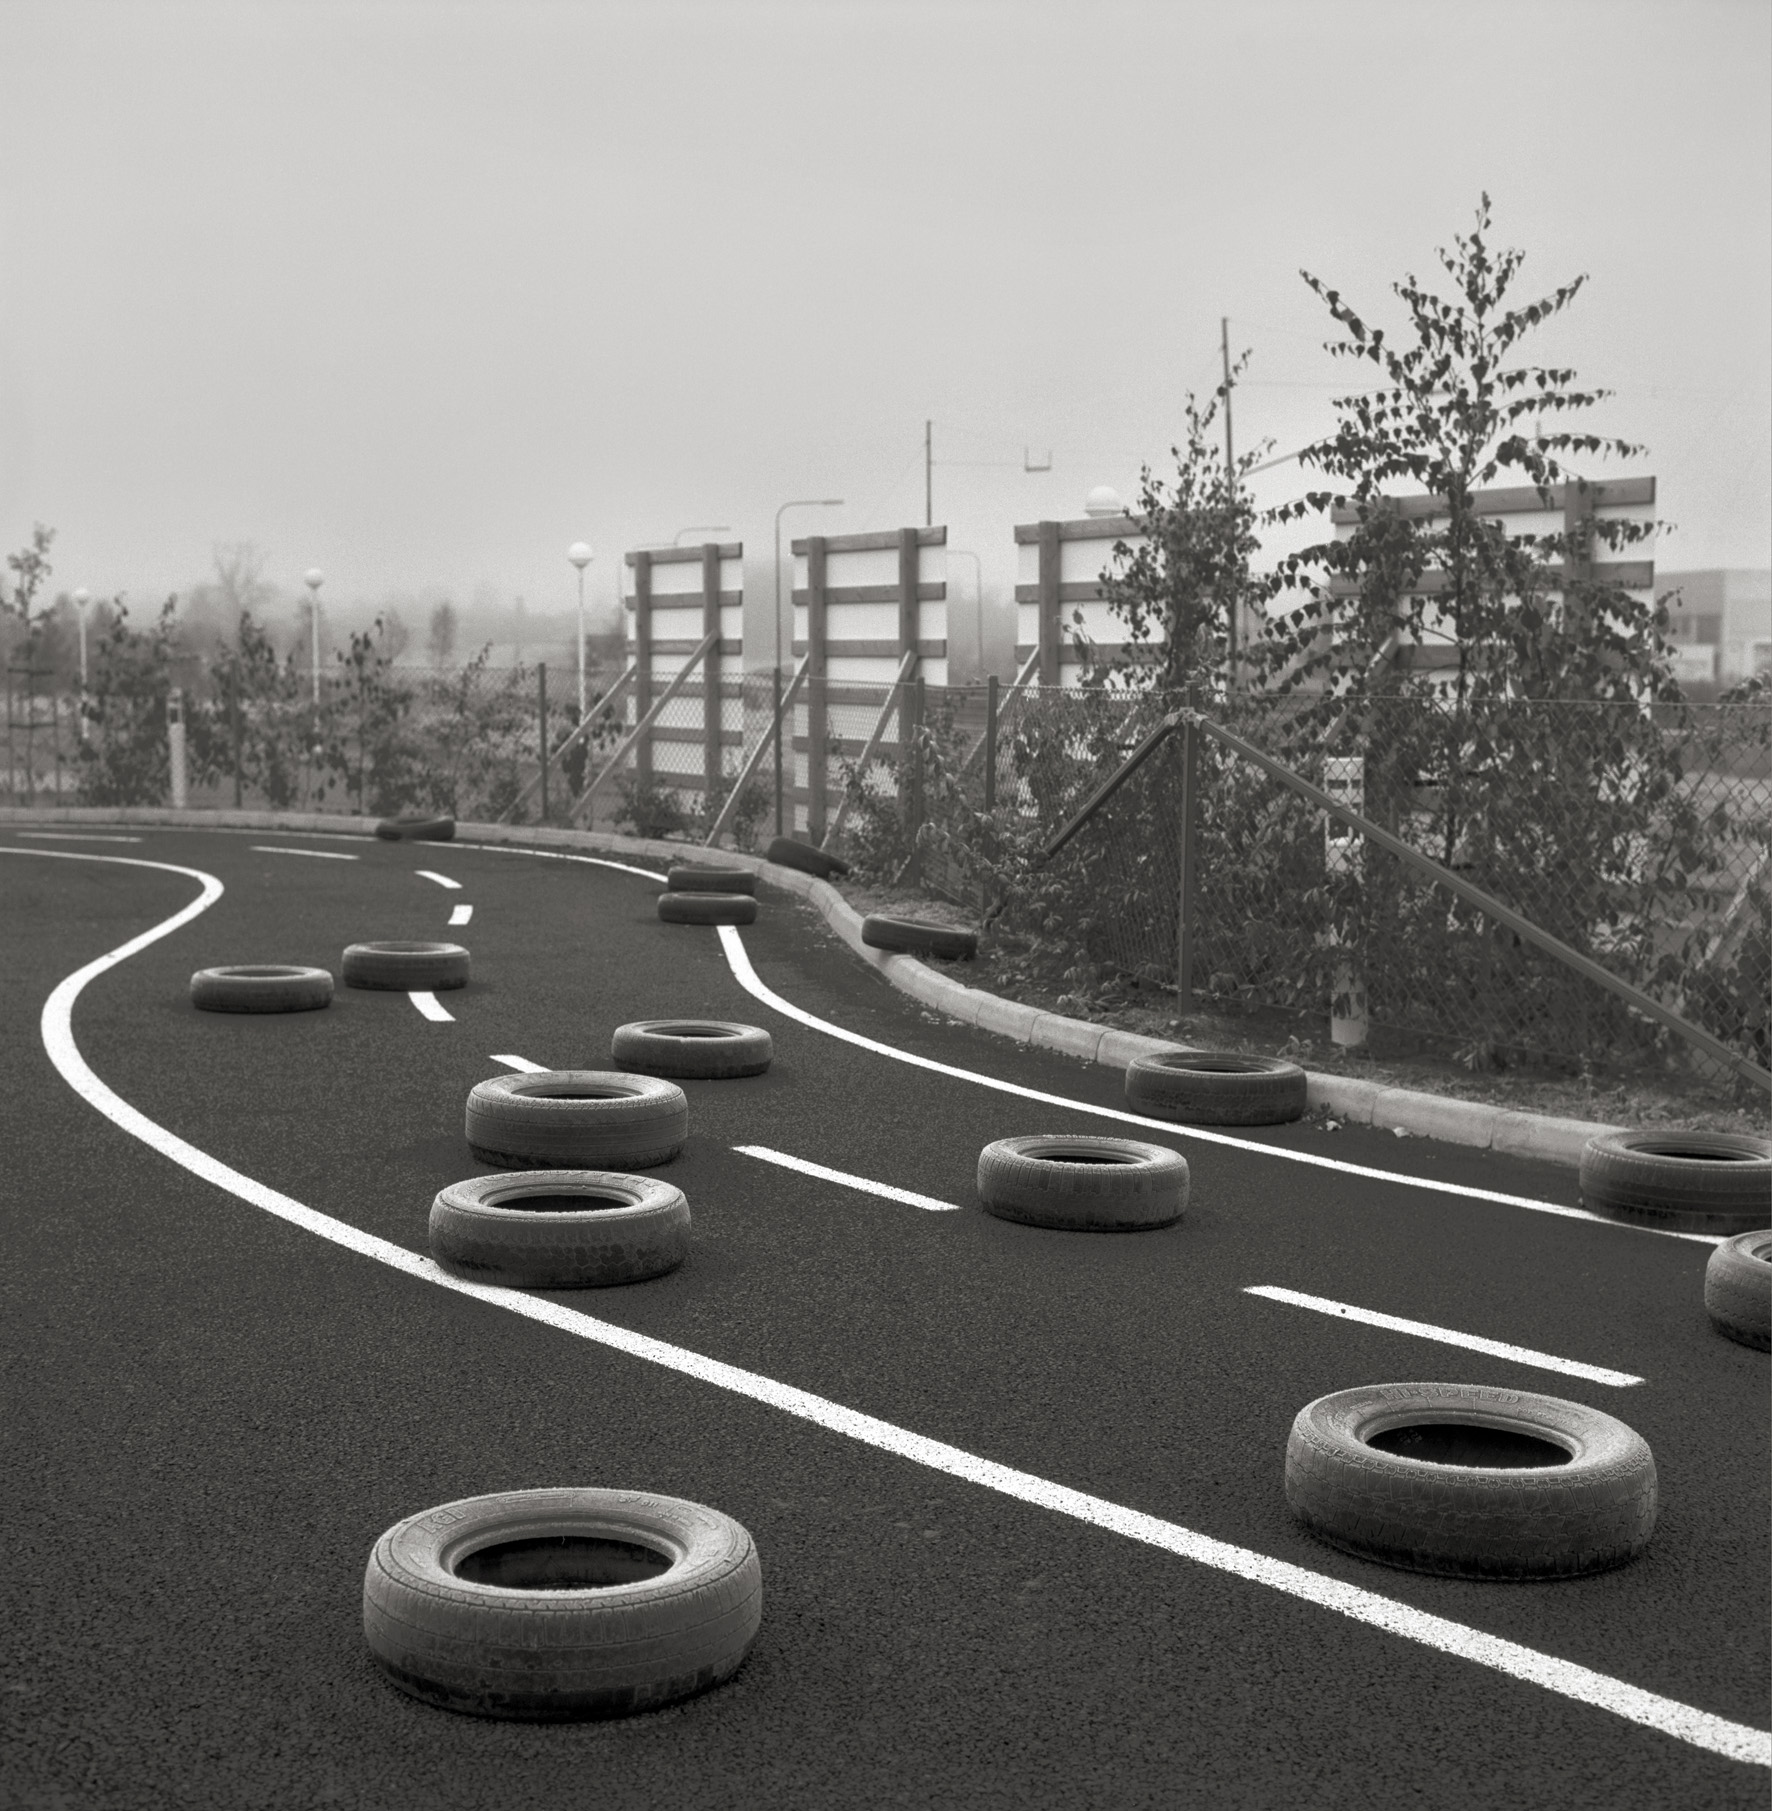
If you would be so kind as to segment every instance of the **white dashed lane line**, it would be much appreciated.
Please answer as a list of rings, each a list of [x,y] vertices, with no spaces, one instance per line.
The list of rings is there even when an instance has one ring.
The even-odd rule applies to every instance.
[[[489,1059],[519,1073],[547,1073],[546,1066],[531,1062],[522,1057],[509,1054],[494,1054]]]
[[[450,927],[458,927],[467,925],[472,919],[474,908],[471,904],[461,903],[454,906],[448,922]]]
[[[142,839],[138,836],[115,834],[30,830],[20,830],[15,833],[21,837],[45,840],[67,840],[132,844],[139,844]]]
[[[412,1004],[426,1019],[436,1022],[454,1022],[454,1015],[441,1005],[432,991],[410,991],[408,996]]]
[[[426,870],[417,870],[417,875],[447,889],[460,891],[462,883],[437,872]]]
[[[301,856],[310,858],[354,861],[360,859],[357,854],[286,846],[266,845],[252,845],[248,847],[254,852],[271,853]]]
[[[198,869],[133,858],[0,848],[0,852],[108,862],[185,875],[199,883],[200,895],[185,907],[64,978],[46,1000],[39,1025],[46,1053],[69,1087],[109,1121],[192,1174],[275,1217],[409,1276],[724,1389],[905,1460],[1167,1552],[1646,1727],[1721,1756],[1761,1767],[1772,1765],[1772,1735],[1561,1658],[1277,1558],[1238,1546],[946,1444],[790,1385],[539,1297],[455,1278],[426,1257],[321,1212],[233,1169],[141,1114],[95,1075],[78,1048],[72,1029],[73,1008],[89,982],[194,919],[223,895],[222,882]]]
[[[753,1146],[734,1146],[736,1152],[844,1187],[929,1211],[960,1211],[958,1205],[866,1178],[847,1173],[763,1147]]]
[[[1248,1286],[1243,1293],[1392,1331],[1459,1347],[1535,1368],[1550,1370],[1600,1384],[1622,1388],[1640,1385],[1647,1381],[1643,1377],[1561,1358],[1550,1354],[1273,1286]]]

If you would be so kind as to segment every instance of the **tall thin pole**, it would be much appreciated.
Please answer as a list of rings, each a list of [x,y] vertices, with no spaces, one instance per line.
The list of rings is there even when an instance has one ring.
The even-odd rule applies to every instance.
[[[933,526],[932,500],[932,420],[926,419],[925,426],[925,526]]]
[[[584,614],[584,569],[581,564],[577,570],[577,685],[579,722],[583,722],[587,709],[587,692]]]
[[[540,777],[540,802],[541,822],[546,823],[549,817],[548,772],[550,764],[546,661],[538,662],[538,698]],[[580,719],[582,723],[584,713],[581,708]]]
[[[1232,380],[1228,349],[1228,317],[1221,317],[1221,350],[1223,381],[1226,477],[1228,511],[1227,584],[1234,584],[1237,540],[1236,521],[1236,500],[1237,494],[1232,421]],[[1234,588],[1226,600],[1229,679],[1234,687],[1237,681],[1240,637],[1240,597]]]

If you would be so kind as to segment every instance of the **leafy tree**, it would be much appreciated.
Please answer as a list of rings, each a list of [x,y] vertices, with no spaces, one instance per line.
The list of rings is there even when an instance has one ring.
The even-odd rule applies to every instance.
[[[453,658],[458,634],[458,617],[454,606],[448,599],[436,604],[431,613],[427,643],[432,666],[439,668],[448,667]]]
[[[79,800],[83,805],[164,805],[171,784],[167,728],[167,703],[176,652],[176,596],[168,596],[151,628],[139,631],[130,627],[127,606],[118,597],[91,650],[91,685],[83,703],[89,733],[78,749]]]
[[[294,652],[280,659],[266,628],[244,608],[235,622],[233,645],[218,649],[207,664],[211,695],[191,716],[190,750],[195,772],[203,778],[232,777],[236,802],[243,802],[248,789],[276,809],[289,808],[299,797],[314,726]]]

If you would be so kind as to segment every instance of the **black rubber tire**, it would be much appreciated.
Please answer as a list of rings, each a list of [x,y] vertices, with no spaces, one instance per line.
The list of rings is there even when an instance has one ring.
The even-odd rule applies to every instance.
[[[1284,1059],[1192,1051],[1135,1057],[1125,1070],[1125,1098],[1129,1107],[1142,1114],[1189,1123],[1219,1125],[1260,1125],[1286,1123],[1301,1118],[1306,1110],[1306,1075],[1301,1067]]]
[[[455,832],[455,820],[450,817],[403,817],[378,821],[374,833],[377,838],[390,841],[419,840],[444,842],[453,840]]]
[[[471,958],[466,947],[446,942],[401,940],[350,945],[343,952],[341,971],[345,986],[364,989],[395,991],[440,991],[464,987],[470,978]]]
[[[370,1651],[400,1689],[436,1706],[485,1717],[543,1720],[609,1717],[650,1710],[711,1688],[735,1674],[756,1638],[762,1614],[762,1575],[754,1541],[740,1523],[706,1506],[648,1493],[580,1488],[519,1491],[459,1500],[401,1520],[379,1537],[369,1557],[363,1582],[363,1631]],[[661,1574],[595,1588],[520,1588],[463,1577],[457,1568],[487,1550],[513,1542],[559,1542],[554,1564],[569,1563],[562,1541],[575,1536],[644,1548],[673,1561]]]
[[[861,937],[863,944],[873,948],[935,957],[948,960],[971,959],[977,955],[978,933],[964,928],[925,921],[871,914],[863,918]]]
[[[1772,1350],[1772,1229],[1760,1229],[1728,1239],[1714,1250],[1706,1266],[1704,1297],[1706,1311],[1716,1331],[1760,1351]]]
[[[1730,1236],[1766,1226],[1772,1219],[1772,1140],[1749,1135],[1679,1130],[1636,1130],[1597,1136],[1584,1148],[1579,1171],[1581,1204],[1592,1212],[1666,1229]]]
[[[679,1019],[662,1019],[625,1023],[613,1032],[611,1059],[624,1070],[676,1079],[733,1079],[763,1074],[770,1066],[773,1054],[772,1038],[765,1029],[732,1022]]]
[[[627,1172],[669,1162],[682,1151],[688,1132],[687,1098],[673,1082],[652,1077],[593,1071],[545,1071],[491,1078],[475,1085],[466,1100],[465,1131],[470,1150],[482,1161],[505,1169],[590,1169]]]
[[[724,867],[689,865],[673,865],[667,871],[667,887],[673,892],[738,894],[755,895],[757,877],[749,871]]]
[[[1621,1421],[1581,1404],[1532,1393],[1445,1383],[1397,1383],[1339,1391],[1306,1405],[1294,1420],[1285,1459],[1285,1495],[1294,1515],[1319,1538],[1360,1557],[1409,1570],[1464,1577],[1507,1579],[1571,1577],[1612,1568],[1635,1558],[1650,1542],[1657,1514],[1657,1474],[1648,1443]],[[1372,1437],[1423,1424],[1477,1427],[1530,1437],[1573,1454],[1567,1463],[1530,1467],[1439,1462],[1373,1447]]]
[[[1102,1135],[1017,1135],[985,1146],[978,1159],[977,1186],[982,1207],[994,1216],[1046,1228],[1095,1232],[1145,1231],[1175,1224],[1186,1210],[1190,1180],[1187,1162],[1178,1152],[1143,1142]]]
[[[745,925],[755,921],[758,910],[757,899],[747,894],[668,891],[657,896],[657,915],[661,922],[696,925]]]
[[[328,1007],[334,992],[333,976],[323,968],[269,964],[206,968],[192,974],[189,993],[193,1006],[204,1011],[242,1013],[280,1013],[313,1010]]]
[[[849,873],[849,865],[837,857],[791,837],[779,836],[770,841],[765,857],[771,863],[796,869],[824,879]]]
[[[534,1170],[456,1182],[439,1191],[432,1205],[428,1226],[430,1254],[446,1269],[479,1282],[514,1288],[601,1287],[649,1280],[678,1268],[689,1254],[690,1210],[681,1189],[657,1178],[608,1171]],[[525,1198],[557,1203],[563,1198],[584,1199],[583,1208],[524,1209]]]

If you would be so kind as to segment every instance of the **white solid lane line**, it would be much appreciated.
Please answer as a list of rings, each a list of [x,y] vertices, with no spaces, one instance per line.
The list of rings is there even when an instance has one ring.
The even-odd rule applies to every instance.
[[[955,1204],[827,1167],[763,1147],[747,1145],[732,1147],[736,1152],[845,1187],[929,1211],[961,1211]]]
[[[1714,1247],[1722,1242],[1718,1236],[1672,1231],[1610,1220],[1589,1211],[1527,1197],[1394,1172],[1163,1120],[1059,1096],[908,1052],[817,1018],[775,993],[757,976],[736,926],[717,926],[730,969],[741,987],[755,998],[790,1019],[816,1031],[902,1063],[1040,1103],[1137,1126],[1172,1137],[1212,1143],[1279,1160],[1433,1192],[1518,1207],[1631,1232],[1690,1241]]]
[[[413,1005],[423,1017],[434,1022],[454,1022],[454,1015],[441,1005],[432,991],[412,991],[407,995]]]
[[[425,878],[442,887],[452,890],[461,890],[462,883],[435,871],[423,870],[416,871],[418,877]]]
[[[474,908],[471,904],[461,903],[453,907],[448,923],[450,927],[458,927],[467,925],[472,919]]]
[[[264,845],[250,845],[249,848],[254,852],[286,854],[318,859],[351,860],[361,859],[356,853],[326,851],[288,846]]]
[[[193,919],[223,894],[221,882],[203,871],[135,858],[0,848],[0,852],[113,863],[179,873],[200,883],[200,897],[165,920],[67,976],[48,996],[39,1023],[47,1055],[70,1087],[111,1122],[183,1168],[261,1210],[402,1273],[747,1397],[879,1450],[1222,1571],[1642,1725],[1729,1759],[1772,1767],[1772,1734],[1715,1715],[1579,1665],[1337,1580],[979,1457],[799,1389],[520,1291],[471,1283],[441,1270],[432,1260],[315,1210],[229,1167],[141,1114],[101,1081],[83,1059],[71,1030],[73,1007],[89,981]]]
[[[1471,1335],[1274,1286],[1247,1286],[1244,1293],[1396,1332],[1467,1349],[1528,1366],[1549,1370],[1622,1389],[1645,1383],[1645,1378]]]
[[[16,830],[19,837],[46,840],[67,840],[131,844],[139,844],[143,839],[133,835],[35,830]]]
[[[531,1062],[522,1057],[509,1054],[494,1054],[489,1059],[520,1073],[548,1073],[546,1066]]]

